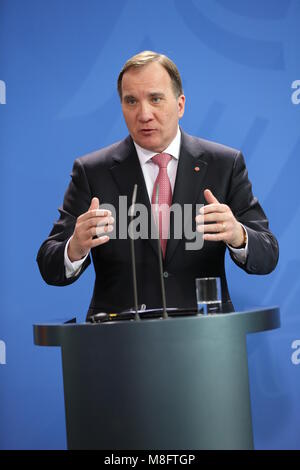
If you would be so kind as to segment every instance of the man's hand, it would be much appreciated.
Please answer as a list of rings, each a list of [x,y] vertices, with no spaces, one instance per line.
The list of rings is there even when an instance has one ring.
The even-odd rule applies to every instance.
[[[198,232],[203,233],[203,239],[211,241],[222,241],[236,248],[243,246],[244,240],[244,230],[241,224],[235,218],[229,206],[222,204],[218,201],[210,190],[206,189],[204,192],[204,196],[208,204],[199,210],[199,215],[196,216],[197,230]]]
[[[75,228],[68,247],[68,256],[71,262],[79,260],[86,256],[89,253],[90,249],[102,244],[109,242],[109,236],[106,235],[102,236],[100,234],[112,232],[114,220],[111,216],[111,211],[103,209],[99,209],[99,198],[93,197],[90,207],[87,212],[79,216],[76,223]]]

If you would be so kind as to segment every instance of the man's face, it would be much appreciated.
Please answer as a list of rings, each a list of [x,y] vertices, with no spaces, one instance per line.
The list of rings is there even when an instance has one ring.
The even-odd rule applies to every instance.
[[[174,93],[170,76],[163,66],[156,62],[152,62],[140,68],[135,69],[131,68],[123,75],[122,82],[122,109],[126,124],[133,139],[137,144],[146,149],[159,153],[165,150],[176,135],[178,126],[178,120],[184,115],[185,95],[180,95],[177,99]]]

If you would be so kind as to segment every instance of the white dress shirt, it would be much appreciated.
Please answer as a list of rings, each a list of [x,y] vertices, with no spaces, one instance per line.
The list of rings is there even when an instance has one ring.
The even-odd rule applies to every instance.
[[[135,141],[134,143],[137,153],[143,174],[150,202],[151,202],[154,184],[159,172],[159,167],[150,159],[158,153],[140,147]],[[177,170],[179,158],[181,141],[181,133],[178,126],[177,134],[173,140],[163,152],[168,154],[173,157],[170,161],[167,167],[167,171],[170,181],[172,192],[174,191]],[[71,238],[70,238],[66,245],[64,253],[65,272],[67,279],[78,274],[88,254],[83,258],[75,262],[71,262],[67,253],[68,246]],[[228,245],[227,245],[234,255],[237,260],[242,263],[246,262],[248,251],[248,235],[247,237],[246,248],[236,249]]]

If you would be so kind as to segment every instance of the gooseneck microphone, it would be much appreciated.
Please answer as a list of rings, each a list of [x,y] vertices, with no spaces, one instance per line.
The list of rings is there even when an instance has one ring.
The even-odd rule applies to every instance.
[[[159,226],[159,185],[158,183],[156,187],[155,202],[155,210],[157,223],[158,233],[157,241],[158,247],[159,267],[160,273],[161,293],[162,297],[163,317],[165,319],[169,318],[168,317],[167,309],[166,304],[166,298],[164,281],[163,274],[162,252],[160,239],[159,234],[160,233]]]
[[[137,183],[134,186],[130,210],[130,227],[129,234],[130,238],[131,260],[132,268],[133,290],[134,298],[135,320],[140,320],[140,317],[138,309],[137,278],[136,273],[136,268],[135,249],[134,244],[133,221],[135,213],[135,207],[137,191]],[[156,188],[155,203],[155,211],[157,223],[158,235],[157,240],[159,265],[160,279],[163,311],[162,314],[163,320],[168,318],[166,303],[165,284],[164,286],[163,270],[162,253],[159,232],[160,225],[159,220],[159,184]]]
[[[133,222],[135,214],[135,209],[138,185],[135,183],[133,190],[131,205],[129,210],[130,224],[129,222],[128,232],[130,239],[130,250],[132,269],[133,290],[134,300],[134,320],[137,321],[141,320],[139,313],[137,286],[136,263],[135,252]],[[169,318],[167,311],[165,287],[163,273],[163,267],[161,243],[159,235],[160,230],[159,211],[159,185],[157,184],[155,196],[155,215],[157,223],[157,230],[158,232],[157,241],[159,268],[162,301],[162,316],[164,320]],[[92,323],[100,323],[108,321],[115,321],[119,319],[132,319],[133,308],[129,310],[126,310],[120,313],[112,313],[100,312],[89,317],[88,321]],[[147,312],[146,305],[142,304],[141,309],[148,313],[148,318],[153,318],[153,312],[159,316],[161,309],[151,309]],[[169,309],[172,311],[181,309]],[[184,309],[185,313],[186,309]]]
[[[131,256],[132,267],[133,287],[134,298],[135,316],[135,320],[140,320],[140,316],[138,312],[138,301],[137,286],[136,269],[135,250],[134,246],[133,227],[133,222],[135,210],[136,197],[137,193],[137,184],[134,185],[134,186],[131,205],[130,215],[130,219],[131,233],[129,234],[130,238]]]

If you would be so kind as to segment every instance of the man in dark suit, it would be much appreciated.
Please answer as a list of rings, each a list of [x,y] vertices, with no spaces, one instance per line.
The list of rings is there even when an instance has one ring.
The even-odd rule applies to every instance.
[[[188,205],[192,210],[183,227],[190,223],[194,232],[203,234],[204,243],[202,249],[187,249],[187,237],[184,230],[180,240],[174,236],[178,223],[168,210],[165,214],[168,240],[166,233],[160,232],[167,303],[168,307],[192,307],[196,306],[195,277],[221,277],[223,302],[230,303],[224,267],[224,255],[227,247],[234,262],[248,273],[267,274],[275,268],[278,258],[278,243],[268,228],[268,221],[251,188],[242,154],[237,150],[190,136],[179,128],[178,123],[184,113],[185,101],[180,76],[174,63],[162,55],[146,51],[128,60],[119,75],[118,87],[123,113],[130,135],[124,140],[76,160],[73,169],[71,182],[66,192],[59,219],[39,251],[37,259],[42,276],[48,284],[66,285],[75,281],[90,263],[92,255],[96,276],[93,295],[87,315],[103,311],[120,311],[133,306],[129,237],[120,236],[121,228],[128,225],[128,212],[134,185],[138,184],[137,201],[147,209],[147,217],[141,228],[142,236],[135,243],[139,301],[149,308],[161,306],[157,242],[151,236],[151,206],[158,181],[162,198],[159,202],[169,201],[183,209]],[[197,204],[205,205],[196,212]],[[105,208],[107,203],[114,211]]]

